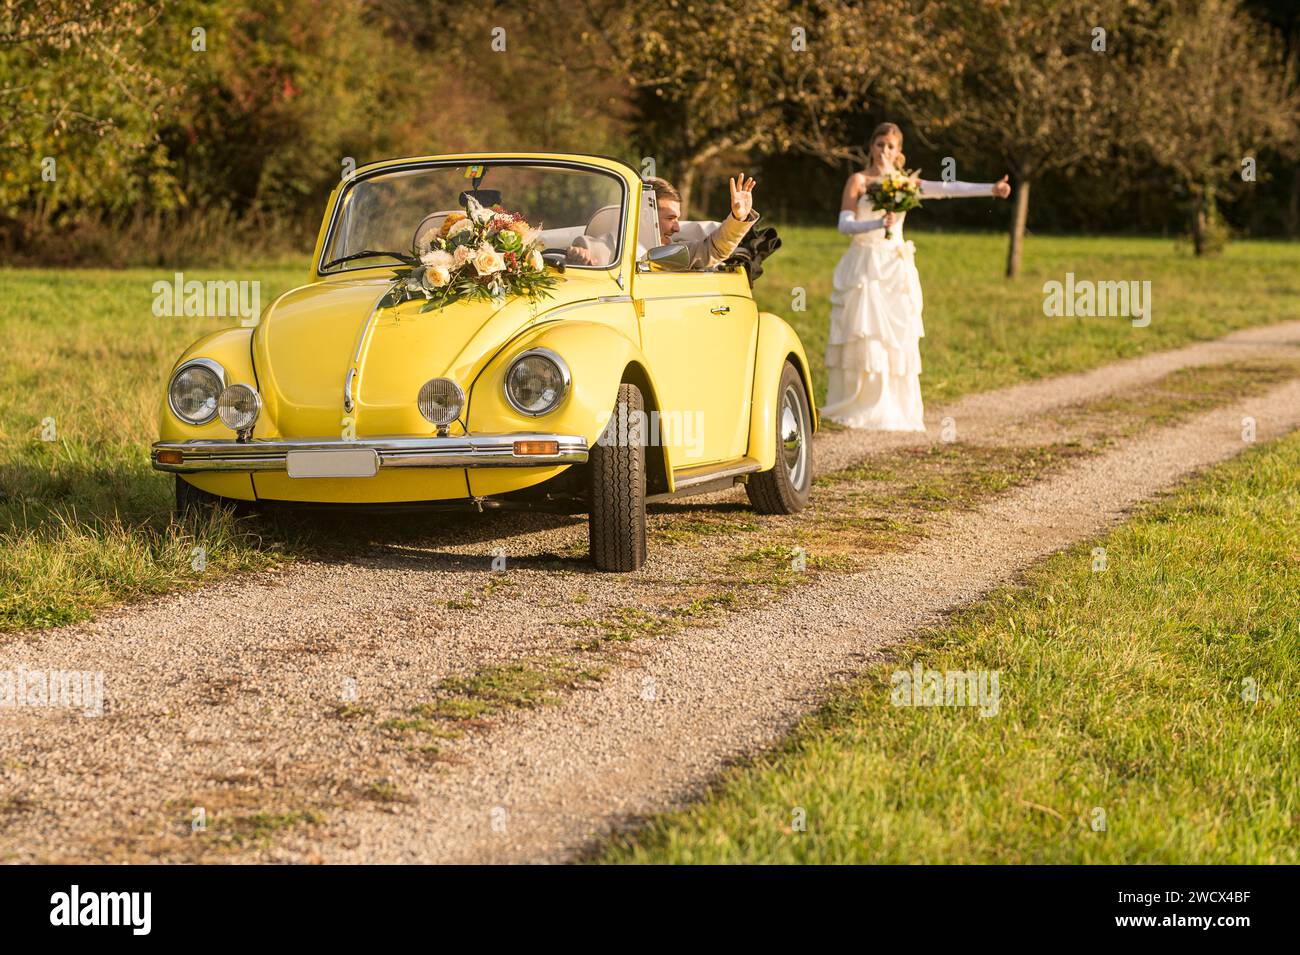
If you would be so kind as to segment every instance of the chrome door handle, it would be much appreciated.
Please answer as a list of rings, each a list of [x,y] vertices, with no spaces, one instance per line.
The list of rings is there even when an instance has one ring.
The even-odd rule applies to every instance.
[[[730,306],[723,305],[721,306],[716,306],[710,309],[711,314],[718,315],[726,314],[730,312]]]

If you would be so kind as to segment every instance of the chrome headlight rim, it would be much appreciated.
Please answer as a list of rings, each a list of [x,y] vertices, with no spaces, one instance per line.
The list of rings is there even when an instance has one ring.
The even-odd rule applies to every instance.
[[[218,397],[217,406],[217,414],[224,425],[238,435],[249,432],[256,424],[260,417],[263,405],[259,392],[251,386],[243,383],[234,383],[224,388]],[[222,412],[228,395],[238,391],[247,392],[252,398],[253,407],[250,419],[244,424],[239,425],[231,423]]]
[[[169,378],[167,386],[167,401],[169,409],[180,421],[193,426],[205,425],[217,418],[219,399],[226,386],[226,379],[224,368],[216,361],[205,358],[195,358],[186,361],[176,368]],[[172,392],[175,381],[185,371],[196,366],[204,368],[214,374],[218,381],[218,387],[214,395],[212,412],[201,418],[192,418],[184,414],[176,407]]]
[[[570,368],[559,354],[550,349],[542,347],[535,347],[522,352],[512,360],[506,370],[503,380],[503,392],[508,403],[516,412],[529,417],[538,417],[552,413],[563,405],[571,391],[572,379]],[[521,406],[516,400],[510,389],[510,379],[516,365],[531,357],[541,357],[550,361],[557,369],[561,378],[561,387],[559,395],[553,403],[541,410],[531,410]]]
[[[466,397],[463,387],[456,380],[440,376],[428,380],[421,387],[417,395],[417,408],[424,419],[435,427],[441,429],[447,429],[453,423],[459,420],[465,409]],[[456,403],[454,413],[444,421],[439,421],[427,414],[424,405],[425,390],[438,383],[445,383],[453,388]]]

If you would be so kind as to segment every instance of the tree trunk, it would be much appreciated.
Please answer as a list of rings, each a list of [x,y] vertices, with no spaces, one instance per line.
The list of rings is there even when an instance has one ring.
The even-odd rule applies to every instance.
[[[1209,182],[1194,190],[1193,239],[1195,255],[1199,256],[1217,254],[1223,246],[1222,230],[1218,228],[1217,191],[1214,182]]]
[[[1018,180],[1015,186],[1014,208],[1006,267],[1006,278],[1016,278],[1020,271],[1022,250],[1026,228],[1031,182],[1028,177]]]
[[[681,218],[689,219],[688,211],[694,185],[699,167],[699,161],[691,160],[683,164],[680,179],[674,184],[681,197]]]
[[[1294,167],[1288,206],[1284,214],[1284,222],[1287,236],[1295,239],[1300,222],[1300,163]]]
[[[1198,188],[1194,191],[1192,225],[1192,234],[1194,254],[1199,257],[1205,253],[1207,221],[1204,189]]]

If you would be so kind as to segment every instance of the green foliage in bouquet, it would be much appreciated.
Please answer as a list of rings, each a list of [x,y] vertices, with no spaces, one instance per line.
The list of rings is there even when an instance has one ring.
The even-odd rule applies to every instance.
[[[396,283],[381,302],[381,306],[395,305],[421,296],[426,299],[420,313],[442,308],[457,301],[502,301],[518,295],[535,302],[550,295],[558,280],[547,272],[542,256],[543,241],[522,215],[496,207],[485,208],[471,196],[467,202],[467,213],[450,213],[437,231],[432,229],[418,237],[415,251],[420,263],[396,270]]]
[[[914,171],[894,171],[869,184],[866,193],[876,210],[884,212],[903,213],[921,206],[921,187]],[[892,239],[892,230],[886,228],[885,239]]]

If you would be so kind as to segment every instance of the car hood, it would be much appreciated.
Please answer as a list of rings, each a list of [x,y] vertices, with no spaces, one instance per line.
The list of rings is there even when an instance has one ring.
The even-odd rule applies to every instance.
[[[253,338],[254,367],[268,417],[282,436],[335,436],[350,426],[363,435],[429,432],[433,428],[419,415],[415,399],[422,384],[433,377],[449,377],[468,393],[475,376],[501,347],[543,312],[592,295],[592,291],[562,280],[537,309],[524,300],[460,302],[421,314],[422,298],[376,310],[376,304],[391,285],[390,278],[327,281],[299,288],[283,295],[260,321]],[[352,368],[357,370],[353,391],[355,404],[350,414],[344,408],[345,382]]]

